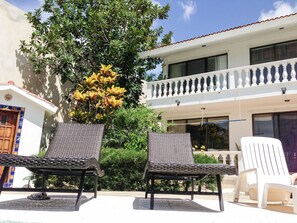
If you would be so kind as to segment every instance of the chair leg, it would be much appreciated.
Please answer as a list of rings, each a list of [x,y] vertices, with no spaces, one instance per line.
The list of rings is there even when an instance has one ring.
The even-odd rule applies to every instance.
[[[219,200],[220,210],[223,211],[224,211],[224,206],[222,192],[221,181],[219,173],[218,175],[217,173],[216,178],[218,190],[218,194]]]
[[[3,187],[5,180],[6,176],[8,175],[9,167],[7,166],[5,166],[3,171],[2,174],[0,181],[0,195],[3,189]]]
[[[85,179],[86,171],[82,171],[80,182],[79,189],[76,202],[75,207],[75,211],[78,211],[80,206],[81,201],[81,197],[83,189]]]
[[[265,185],[259,182],[259,181],[258,179],[257,194],[257,202],[258,202],[257,204],[258,208],[262,208],[264,204],[263,198],[265,195],[265,193],[267,193],[266,196],[268,196],[268,192],[268,188],[265,189]],[[265,191],[266,189],[267,191]]]
[[[97,198],[97,193],[98,181],[98,177],[96,174],[94,177],[94,198]]]
[[[149,184],[149,178],[150,177],[146,176],[146,184],[145,195],[145,199],[147,199],[148,192]]]
[[[151,210],[154,209],[154,182],[155,178],[154,180],[154,175],[152,175],[151,182],[151,191],[150,204],[150,208]]]
[[[195,178],[191,177],[191,188],[192,192],[191,195],[191,200],[195,199],[194,198],[194,179]]]
[[[234,194],[233,198],[233,202],[237,202],[236,203],[239,201],[240,191],[241,179],[242,181],[241,177],[242,179],[241,175],[240,176],[239,174],[236,182]]]

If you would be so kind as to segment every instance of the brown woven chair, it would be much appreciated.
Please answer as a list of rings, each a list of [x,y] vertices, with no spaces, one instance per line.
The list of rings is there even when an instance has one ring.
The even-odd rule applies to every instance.
[[[190,136],[190,133],[152,133],[152,132],[148,134],[148,159],[145,171],[146,184],[145,199],[149,193],[150,195],[150,209],[154,209],[154,194],[159,194],[163,193],[172,194],[190,194],[193,201],[194,194],[209,195],[217,195],[219,199],[220,210],[223,211],[224,209],[220,175],[226,174],[231,175],[236,174],[236,167],[224,164],[195,164],[194,159]],[[155,179],[179,180],[190,181],[192,186],[191,191],[155,191]],[[199,180],[210,174],[215,175],[217,184],[218,192],[205,192],[200,189],[195,190],[194,184],[195,180]]]
[[[84,186],[85,176],[94,176],[94,186],[93,190],[95,199],[97,196],[97,189],[98,177],[104,174],[101,170],[99,164],[101,143],[102,141],[104,130],[104,125],[97,124],[92,125],[82,124],[58,123],[54,136],[44,158],[40,158],[32,156],[21,156],[10,154],[0,154],[0,166],[5,166],[0,181],[0,193],[3,191],[40,191],[44,192],[49,191],[56,191],[63,192],[66,190],[50,190],[45,187],[45,181],[48,175],[59,175],[80,176],[80,184],[78,190],[74,191],[78,193],[75,205],[75,210],[79,210],[83,188]],[[3,188],[4,182],[8,174],[9,167],[25,167],[35,173],[43,174],[42,189],[32,188]]]

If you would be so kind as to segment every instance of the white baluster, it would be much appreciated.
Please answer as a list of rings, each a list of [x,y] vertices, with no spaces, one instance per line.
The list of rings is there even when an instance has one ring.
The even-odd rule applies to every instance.
[[[197,93],[201,93],[201,78],[197,78]]]
[[[223,159],[223,164],[227,164],[226,163],[227,154],[221,154],[221,155]]]
[[[227,88],[227,77],[228,73],[226,72],[227,73],[222,73],[223,79],[223,81],[222,90],[226,90]]]
[[[222,74],[223,73],[218,73],[216,76],[216,91],[218,91],[222,90],[222,85],[223,85],[222,81],[221,81],[223,77]]]
[[[235,154],[231,154],[229,155],[230,159],[230,165],[235,165]]]
[[[172,95],[172,81],[168,82],[169,85],[168,90],[168,97],[171,97]]]
[[[250,74],[249,69],[245,69],[245,83],[244,87],[249,87],[251,85],[250,78]]]
[[[195,80],[194,78],[190,80],[192,80],[191,90],[190,94],[194,94],[195,92],[195,82],[196,78]]]
[[[237,72],[238,74],[238,83],[237,88],[242,88],[243,86],[242,81],[243,83],[242,77],[242,73],[241,72]]]
[[[163,98],[164,94],[163,95],[164,83],[160,83],[159,93],[160,91],[159,96],[161,98]]]

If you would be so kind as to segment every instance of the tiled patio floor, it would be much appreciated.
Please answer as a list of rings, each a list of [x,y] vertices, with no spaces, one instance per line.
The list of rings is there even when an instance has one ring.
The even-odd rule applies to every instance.
[[[216,196],[196,196],[193,202],[186,196],[156,195],[155,206],[155,210],[149,210],[149,199],[144,199],[144,192],[115,192],[99,191],[97,199],[92,199],[92,194],[84,194],[83,203],[78,212],[73,211],[76,194],[49,194],[52,199],[45,201],[31,201],[26,198],[29,193],[15,192],[3,192],[0,198],[0,223],[47,222],[55,223],[64,222],[68,223],[81,222],[127,222],[131,223],[136,222],[141,223],[152,222],[157,223],[161,222],[180,223],[189,221],[194,222],[213,223],[217,222],[240,223],[297,223],[297,215],[292,214],[293,210],[292,205],[285,206],[277,205],[269,205],[267,209],[260,209],[256,207],[255,202],[248,200],[246,196],[241,196],[241,203],[232,203],[233,189],[224,189],[224,199],[225,211],[220,213],[218,201]]]

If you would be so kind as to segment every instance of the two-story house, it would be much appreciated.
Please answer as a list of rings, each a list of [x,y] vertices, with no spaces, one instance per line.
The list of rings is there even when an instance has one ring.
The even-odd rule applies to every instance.
[[[240,143],[240,138],[244,136],[265,136],[278,138],[282,141],[290,171],[297,171],[297,36],[297,14],[289,15],[237,27],[175,43],[140,53],[140,58],[161,58],[163,62],[163,80],[146,83],[146,104],[157,112],[162,112],[162,118],[174,123],[170,130],[176,132],[191,132],[193,146],[201,147],[203,145],[209,150],[237,150]]]

